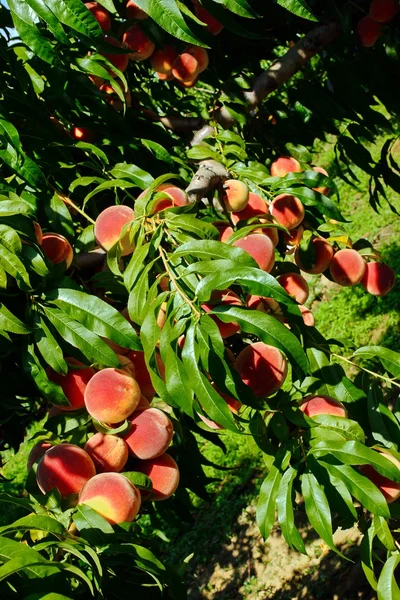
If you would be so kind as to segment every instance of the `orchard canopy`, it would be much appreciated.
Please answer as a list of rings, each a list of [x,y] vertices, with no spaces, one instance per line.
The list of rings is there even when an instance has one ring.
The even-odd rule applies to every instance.
[[[348,289],[378,304],[395,292],[396,272],[366,235],[368,224],[350,237],[351,218],[340,209],[340,190],[359,191],[360,175],[368,180],[368,202],[377,216],[386,209],[398,219],[400,185],[399,110],[400,84],[400,17],[398,0],[107,0],[83,3],[79,0],[9,0],[0,6],[1,97],[0,112],[0,436],[1,464],[0,597],[21,600],[187,598],[186,576],[195,547],[178,563],[169,559],[167,531],[188,529],[199,502],[208,498],[204,443],[224,449],[224,437],[235,435],[263,465],[255,519],[265,540],[276,523],[289,547],[307,553],[297,520],[301,514],[330,549],[341,554],[332,537],[336,530],[357,526],[362,537],[358,560],[378,600],[399,600],[400,591],[396,581],[400,559],[400,354],[391,345],[356,345],[323,336],[306,301],[315,282]],[[19,490],[6,475],[8,463],[19,464],[21,443],[32,449]],[[332,152],[331,173],[316,159],[316,149],[326,144]]]

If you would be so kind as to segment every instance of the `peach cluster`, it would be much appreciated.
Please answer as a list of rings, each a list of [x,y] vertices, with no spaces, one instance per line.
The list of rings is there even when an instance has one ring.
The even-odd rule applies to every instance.
[[[365,47],[370,47],[374,46],[376,42],[382,34],[382,24],[391,22],[396,16],[399,11],[399,0],[373,0],[370,6],[369,13],[358,22],[356,27],[360,40],[361,45]]]
[[[156,50],[151,57],[150,61],[153,69],[160,80],[167,81],[175,80],[184,87],[193,87],[196,83],[200,74],[208,67],[209,61],[208,51],[198,46],[188,45],[180,55],[171,45],[166,45]]]

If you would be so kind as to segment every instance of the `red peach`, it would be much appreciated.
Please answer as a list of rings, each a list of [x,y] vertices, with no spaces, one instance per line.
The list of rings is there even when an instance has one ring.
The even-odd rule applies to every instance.
[[[171,443],[174,431],[172,422],[164,412],[156,408],[145,408],[134,412],[129,421],[131,425],[131,429],[124,437],[133,456],[142,460],[146,460],[156,458],[165,452]]]
[[[94,17],[98,22],[102,30],[106,32],[111,29],[111,20],[109,12],[97,2],[86,2],[85,5],[87,9],[91,12]]]
[[[178,466],[173,458],[167,454],[163,454],[155,459],[140,461],[135,468],[136,470],[146,475],[151,479],[153,487],[151,494],[151,500],[156,501],[165,500],[174,494],[179,484],[180,476]]]
[[[199,64],[195,57],[188,53],[184,52],[176,58],[173,64],[172,73],[175,78],[179,81],[184,82],[193,81],[198,73]]]
[[[252,233],[265,235],[270,238],[274,246],[275,248],[279,242],[279,236],[278,229],[274,227],[268,228],[263,228],[259,227],[261,228],[254,229]],[[267,218],[260,218],[260,223],[263,224],[271,223],[273,222],[271,217]]]
[[[133,52],[129,54],[129,59],[137,61],[142,61],[148,58],[153,54],[155,47],[154,43],[147,37],[138,25],[133,25],[125,31],[122,38],[123,44],[133,51]]]
[[[126,5],[126,15],[128,19],[131,19],[144,20],[148,18],[148,15],[143,10],[138,7],[136,3],[132,0],[128,0],[128,1]]]
[[[33,446],[30,452],[27,463],[27,468],[29,472],[34,464],[38,462],[49,448],[53,447],[52,443],[48,441],[42,440]]]
[[[335,282],[342,286],[353,286],[361,282],[366,272],[366,263],[362,256],[355,250],[351,249],[344,249],[338,251],[333,257],[330,266],[330,274]]]
[[[127,444],[123,439],[115,435],[98,432],[90,438],[85,445],[84,449],[90,456],[96,468],[97,473],[110,472],[120,472],[124,467],[128,459],[129,453]]]
[[[382,26],[369,16],[365,16],[358,22],[356,27],[358,34],[360,38],[360,42],[363,47],[370,47],[374,46],[376,42],[382,33]]]
[[[118,69],[122,72],[125,71],[129,63],[129,54],[107,54],[106,51],[100,53]],[[117,39],[110,36],[105,36],[104,40],[106,43],[118,48],[122,48],[123,47]],[[118,76],[111,72],[113,77]]]
[[[285,232],[282,232],[282,236],[284,241],[288,247],[295,247],[299,245],[302,239],[304,231],[304,227],[301,225],[296,228],[290,231],[289,234]]]
[[[313,314],[306,306],[300,305],[299,308],[302,314],[303,320],[305,325],[307,326],[311,326],[311,327],[315,326],[315,319]]]
[[[377,296],[383,296],[390,292],[395,285],[396,277],[395,273],[391,267],[383,263],[375,262],[371,262],[366,264],[366,270],[360,284],[371,294]]]
[[[169,45],[164,45],[164,47],[159,49],[155,50],[150,59],[151,65],[154,70],[160,74],[169,75],[172,71],[172,66],[178,55],[177,51],[173,47]]]
[[[224,221],[218,221],[211,223],[218,229],[219,233],[219,241],[226,243],[233,234],[234,232],[233,228],[226,222]]]
[[[268,236],[260,234],[251,234],[234,242],[232,246],[240,247],[253,257],[261,270],[268,272],[272,271],[275,261],[275,257],[274,246],[271,240]]]
[[[236,225],[239,221],[243,220],[247,220],[256,217],[267,214],[268,210],[267,203],[258,195],[252,192],[249,192],[248,201],[246,207],[242,210],[238,212],[232,212],[231,217],[233,224]]]
[[[295,196],[288,194],[280,194],[273,200],[269,207],[270,213],[276,220],[281,225],[290,230],[291,230],[299,226],[303,221],[305,214],[305,210],[301,201]]]
[[[219,306],[241,306],[242,304],[239,297],[235,293],[230,290],[214,290],[209,301],[201,305],[202,307],[207,313],[213,310],[214,307]],[[231,336],[240,331],[240,326],[236,323],[227,323],[223,322],[215,315],[211,315],[211,317],[217,324],[222,338],[224,339]]]
[[[174,206],[184,206],[188,204],[188,196],[184,191],[177,187],[169,183],[164,183],[157,187],[157,192],[161,192],[167,195],[169,198],[158,201],[152,210],[152,213],[158,212]]]
[[[267,345],[262,342],[257,342],[249,345],[241,351],[237,357],[234,365],[244,383],[250,387],[256,396],[269,396],[276,392],[283,384],[286,378],[288,369],[287,361],[283,354],[275,347]]]
[[[150,401],[152,400],[155,394],[155,390],[152,383],[150,374],[146,366],[144,352],[137,350],[132,350],[127,353],[128,358],[132,361],[135,367],[135,378],[140,388],[143,395]],[[159,354],[156,354],[156,363],[162,379],[165,377],[165,367]]]
[[[89,79],[99,90],[101,87],[105,82],[106,81],[102,78],[98,76],[93,75],[89,75]]]
[[[326,187],[318,187],[312,189],[326,196],[328,196],[330,192],[330,188]],[[313,170],[327,177],[329,177],[329,175],[327,171],[323,168],[318,166],[313,166]]]
[[[197,60],[198,64],[197,73],[199,74],[206,70],[208,66],[209,62],[209,58],[207,50],[203,48],[198,46],[191,45],[186,47],[185,52],[193,56]]]
[[[328,268],[331,263],[334,253],[333,247],[323,238],[316,237],[312,240],[315,256],[315,258],[313,266],[306,266],[302,263],[299,248],[296,248],[295,255],[295,261],[298,267],[303,271],[309,274],[321,274]]]
[[[295,159],[291,157],[285,156],[280,157],[272,163],[270,168],[271,176],[283,177],[292,172],[302,172],[302,168],[299,162]]]
[[[159,80],[164,81],[173,81],[174,79],[174,75],[173,77],[172,72],[167,74],[162,73],[158,72],[155,72],[155,74]]]
[[[66,265],[66,268],[69,268],[73,259],[73,250],[67,239],[62,235],[55,233],[47,233],[43,234],[41,246],[46,257],[54,264],[59,264],[65,261]]]
[[[72,136],[75,140],[90,143],[94,140],[95,135],[93,131],[89,128],[85,127],[73,127],[71,130],[71,134]]]
[[[361,472],[377,486],[386,499],[387,503],[391,503],[400,498],[400,483],[395,482],[377,472],[371,465],[364,465],[360,467]],[[400,470],[400,461],[395,457],[385,448],[375,448],[378,452],[382,454]]]
[[[94,464],[89,455],[81,448],[73,444],[63,443],[52,447],[46,451],[39,463],[37,471],[37,483],[42,493],[46,494],[56,487],[63,498],[74,493],[79,493],[88,480],[92,478],[96,473]]]
[[[347,411],[341,402],[329,396],[320,395],[318,396],[314,396],[304,399],[299,408],[305,415],[311,418],[317,415],[325,415],[323,414],[347,418]]]
[[[140,491],[123,475],[119,473],[101,473],[93,477],[83,488],[79,496],[79,504],[84,504],[91,507],[110,523],[114,524],[133,521],[139,511],[141,503]]]
[[[299,304],[303,304],[307,301],[309,294],[309,287],[307,281],[300,275],[296,273],[286,273],[278,277],[278,281],[288,294],[293,297]]]
[[[207,30],[214,36],[219,34],[223,30],[224,26],[207,11],[204,7],[197,3],[196,2],[195,7],[196,16],[206,25]]]
[[[194,77],[185,81],[183,81],[177,80],[177,83],[182,87],[186,88],[190,88],[194,87],[197,83],[198,82],[198,78],[197,73]]]
[[[87,385],[92,377],[95,375],[95,370],[86,366],[77,360],[69,356],[66,361],[70,367],[66,375],[62,375],[51,369],[48,370],[48,376],[51,381],[61,386],[62,389],[70,404],[70,406],[59,406],[59,410],[68,411],[79,410],[85,406],[84,395]]]
[[[98,372],[92,377],[87,386],[84,395],[85,403],[87,410],[92,417],[101,422],[110,423],[119,423],[131,415],[138,405],[141,396],[141,392],[136,380],[123,370],[111,368],[105,368]]]
[[[109,251],[120,238],[124,227],[133,221],[134,217],[134,212],[130,207],[123,205],[117,205],[108,207],[100,213],[96,220],[94,228],[94,234],[97,242],[104,250]],[[129,229],[120,241],[121,254],[124,256],[131,254],[134,249],[134,245],[130,243],[129,236]]]
[[[399,10],[399,0],[373,0],[370,6],[369,14],[371,18],[375,21],[379,23],[387,23],[393,20],[397,14]]]
[[[250,295],[247,299],[247,306],[253,310],[258,310],[265,313],[265,314],[269,314],[274,317],[278,320],[282,322],[284,321],[284,317],[282,311],[278,302],[271,298],[267,298],[255,295]]]

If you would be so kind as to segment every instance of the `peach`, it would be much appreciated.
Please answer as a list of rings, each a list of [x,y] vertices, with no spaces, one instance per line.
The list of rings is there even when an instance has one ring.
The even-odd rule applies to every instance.
[[[186,47],[185,52],[193,56],[197,60],[198,64],[197,73],[199,74],[206,70],[208,66],[209,62],[209,58],[207,50],[198,46],[190,45]]]
[[[134,52],[129,54],[129,59],[137,61],[142,61],[148,58],[153,54],[155,47],[154,43],[147,37],[138,25],[133,25],[124,32],[122,39],[123,44]]]
[[[27,468],[29,472],[34,464],[38,462],[49,448],[53,447],[53,445],[50,441],[42,440],[33,446],[30,452],[27,463]]]
[[[132,0],[128,0],[128,1],[126,5],[126,15],[128,19],[131,19],[144,20],[148,18],[148,15],[143,10],[138,7],[136,3]]]
[[[330,266],[330,274],[335,282],[342,286],[353,286],[361,282],[366,272],[366,263],[362,256],[355,250],[351,249],[344,249],[338,251],[333,257]]]
[[[129,54],[107,54],[106,51],[100,53],[118,69],[122,72],[125,71],[129,63]],[[110,36],[105,36],[104,41],[109,44],[118,48],[122,48],[123,47],[117,39]],[[118,76],[111,72],[112,76]]]
[[[90,456],[96,468],[97,473],[110,472],[120,472],[124,467],[128,459],[129,453],[127,444],[123,439],[115,435],[97,432],[85,444],[84,449]]]
[[[207,30],[214,36],[219,34],[223,30],[224,26],[207,11],[204,7],[197,3],[196,2],[195,7],[196,16],[206,25]]]
[[[69,268],[73,259],[73,250],[67,239],[62,235],[55,233],[45,233],[43,235],[41,245],[44,253],[49,260],[54,264],[59,264],[65,261],[66,265],[66,268]]]
[[[81,141],[91,143],[94,139],[95,135],[93,131],[89,128],[85,127],[73,127],[71,130],[71,134],[73,138],[77,141]]]
[[[106,84],[100,86],[100,90],[105,95],[105,99],[115,111],[120,112],[124,109],[124,105],[128,108],[131,106],[131,94],[130,90],[123,92],[124,97],[125,101],[125,105],[121,99],[118,96],[113,88],[110,84],[106,83]]]
[[[243,220],[247,220],[256,217],[267,214],[268,210],[267,203],[258,195],[250,191],[248,197],[248,202],[245,208],[238,212],[233,211],[231,214],[231,220],[235,226],[239,221]]]
[[[240,247],[253,257],[253,258],[257,263],[260,269],[267,272],[271,271],[275,262],[275,254],[273,242],[271,240],[268,236],[260,234],[251,234],[234,242],[232,246]]]
[[[136,470],[148,476],[151,480],[153,487],[151,494],[151,500],[156,501],[165,500],[174,494],[179,484],[180,476],[178,466],[173,458],[167,454],[163,454],[155,459],[140,461],[135,467]]]
[[[90,415],[98,421],[112,424],[121,422],[133,413],[140,401],[141,393],[139,386],[135,379],[121,369],[110,368],[106,368],[97,372],[90,380],[86,388],[84,396],[86,408]]]
[[[377,262],[367,263],[365,273],[361,281],[361,285],[371,294],[377,296],[383,296],[390,292],[395,285],[396,277],[395,273],[392,268],[385,264]]]
[[[91,480],[86,483],[79,496],[79,504],[84,504],[92,508],[111,524],[115,524],[133,521],[140,509],[141,503],[141,498],[139,490],[123,475],[119,473],[107,473],[96,474]]]
[[[190,88],[194,87],[197,83],[198,82],[198,78],[197,73],[196,75],[192,77],[192,78],[185,81],[177,80],[177,83],[182,87],[186,88]]]
[[[213,290],[210,300],[208,302],[201,305],[206,312],[212,311],[215,306],[241,306],[242,304],[239,297],[235,293],[230,290]],[[231,336],[241,330],[240,327],[237,323],[227,323],[223,322],[215,315],[211,315],[211,317],[217,324],[222,338],[224,339]]]
[[[311,326],[311,327],[315,326],[315,319],[313,314],[306,306],[300,305],[299,308],[302,314],[303,320],[305,325],[307,326]]]
[[[356,27],[360,40],[361,45],[364,47],[372,47],[376,42],[382,33],[382,29],[381,24],[377,22],[369,16],[365,16],[358,22]]]
[[[282,156],[272,163],[270,169],[271,176],[283,177],[292,172],[302,172],[303,170],[300,164],[297,160],[292,157]]]
[[[277,278],[280,284],[290,296],[294,297],[294,298],[299,304],[303,304],[307,301],[309,294],[309,287],[307,281],[300,275],[296,273],[286,273]]]
[[[270,238],[274,246],[275,248],[279,242],[279,234],[277,228],[273,227],[269,228],[263,228],[259,227],[261,228],[254,229],[252,233],[256,233],[265,235]],[[268,218],[260,218],[260,223],[262,224],[266,224],[270,222],[272,223],[272,218],[270,217]]]
[[[156,408],[147,408],[135,411],[129,420],[132,429],[124,436],[124,438],[133,456],[142,460],[146,460],[156,458],[165,452],[171,443],[174,431],[172,422],[164,412]]]
[[[330,192],[330,188],[326,187],[318,187],[312,189],[326,196],[328,196]],[[323,168],[318,166],[313,166],[313,170],[327,177],[329,177],[329,175],[327,171]]]
[[[211,429],[216,430],[222,430],[225,428],[224,427],[212,420],[198,412],[197,413],[197,414],[201,421]]]
[[[128,358],[132,361],[135,367],[135,378],[140,388],[143,395],[150,401],[152,400],[155,394],[155,390],[152,383],[150,374],[146,366],[144,352],[137,350],[133,350],[127,353]],[[156,363],[162,379],[165,377],[165,368],[161,358],[157,353],[156,355]]]
[[[130,375],[131,377],[135,378],[135,367],[133,363],[128,357],[123,354],[116,353],[120,363],[120,369],[124,371]]]
[[[347,418],[347,411],[341,402],[329,396],[321,395],[319,396],[314,396],[304,399],[299,408],[305,415],[311,418],[317,415],[324,415],[324,414]]]
[[[242,404],[238,399],[234,398],[229,395],[222,392],[218,389],[214,382],[212,382],[212,386],[223,399],[224,399],[232,413],[237,414],[239,413],[241,406],[242,408]]]
[[[233,234],[234,230],[227,222],[223,221],[217,221],[212,223],[218,230],[219,232],[219,241],[226,243]]]
[[[333,247],[323,238],[316,237],[312,240],[315,256],[315,258],[312,265],[306,266],[302,263],[299,248],[296,248],[295,255],[295,261],[298,267],[303,271],[309,274],[321,274],[328,268],[331,263],[334,253]]]
[[[387,23],[393,20],[397,14],[399,10],[399,0],[373,0],[370,6],[369,14],[371,18],[375,21],[379,23]]]
[[[223,186],[223,199],[225,207],[228,212],[239,212],[246,208],[249,198],[249,190],[246,184],[238,180],[226,180]]]
[[[98,76],[93,75],[89,75],[89,79],[99,90],[101,87],[105,82],[106,81],[102,78]]]
[[[96,2],[86,2],[85,5],[87,9],[91,12],[94,17],[98,22],[102,30],[105,32],[109,31],[111,28],[111,20],[109,12],[106,9]]]
[[[155,74],[159,80],[164,81],[173,81],[174,79],[174,75],[173,77],[172,72],[167,74],[158,72],[155,72]]]
[[[395,482],[377,472],[371,465],[362,465],[360,468],[361,472],[377,486],[386,499],[387,503],[391,503],[400,498],[400,483]],[[400,470],[400,461],[390,453],[387,449],[381,448],[375,448],[378,452],[382,454]]]
[[[38,222],[34,221],[33,223],[34,231],[37,243],[40,245],[41,245],[43,238],[43,233],[40,225]]]
[[[172,73],[175,78],[179,81],[184,82],[193,81],[198,73],[199,64],[196,58],[190,54],[186,52],[184,52],[176,58],[173,64]]]
[[[70,404],[70,406],[59,406],[60,409],[64,411],[69,411],[78,410],[85,407],[84,394],[88,383],[95,374],[95,370],[89,367],[87,367],[77,360],[69,356],[66,361],[70,367],[66,375],[62,375],[51,369],[48,370],[48,376],[50,380],[59,385],[60,385],[64,393]]]
[[[94,464],[88,453],[78,446],[70,443],[62,443],[51,448],[44,454],[39,463],[36,476],[39,489],[45,494],[51,491],[53,488],[57,488],[61,496],[65,497],[71,494],[78,494],[89,479],[91,479],[96,473]]]
[[[271,214],[279,224],[290,230],[294,229],[302,223],[305,215],[305,210],[301,201],[295,196],[288,194],[279,194],[271,203],[269,209]]]
[[[129,230],[127,230],[123,238],[120,239],[124,227],[133,221],[134,217],[134,212],[130,207],[123,205],[116,205],[107,208],[100,213],[96,220],[94,228],[94,234],[97,242],[104,250],[108,251],[119,241],[122,257],[132,253],[134,249],[134,245],[130,243],[129,236]]]
[[[283,384],[287,376],[288,366],[287,360],[279,350],[262,342],[256,342],[249,345],[240,352],[236,359],[234,366],[238,372],[243,382],[250,387],[256,396],[269,396],[276,392]]]
[[[152,55],[150,60],[152,68],[158,73],[167,75],[171,74],[172,70],[172,66],[178,55],[177,51],[171,46],[166,44],[163,48],[160,48],[154,51]]]
[[[258,310],[265,313],[265,314],[269,314],[277,319],[282,322],[284,321],[284,317],[282,311],[278,302],[271,298],[268,298],[255,295],[249,295],[247,299],[247,306],[253,310]]]
[[[282,232],[282,236],[285,243],[288,247],[295,247],[299,245],[303,237],[304,229],[305,228],[301,225],[296,228],[290,231],[289,234],[285,232]]]
[[[152,214],[165,209],[175,206],[184,206],[189,203],[187,195],[184,191],[177,187],[169,183],[164,183],[157,187],[156,191],[161,192],[167,195],[169,197],[162,200],[159,200],[154,206],[152,210]]]

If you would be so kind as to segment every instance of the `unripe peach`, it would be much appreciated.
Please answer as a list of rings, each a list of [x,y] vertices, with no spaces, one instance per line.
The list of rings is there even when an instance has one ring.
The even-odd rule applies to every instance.
[[[397,14],[399,10],[399,0],[373,0],[370,6],[369,14],[372,19],[377,22],[382,23],[387,23],[393,20]]]
[[[334,253],[333,247],[323,238],[316,237],[312,240],[315,256],[314,264],[311,266],[306,266],[302,263],[299,248],[296,249],[295,254],[295,261],[298,267],[303,271],[310,274],[321,274],[328,268],[331,263]]]
[[[166,45],[162,48],[156,49],[152,55],[150,60],[152,68],[159,73],[169,75],[172,71],[172,66],[178,55],[177,51],[170,45]]]
[[[247,220],[256,217],[267,214],[268,210],[267,203],[258,195],[250,191],[248,197],[248,202],[245,208],[238,212],[231,212],[231,220],[235,226],[239,221],[243,220]]]
[[[79,504],[84,504],[91,507],[110,523],[114,524],[133,521],[139,511],[141,503],[140,491],[123,475],[119,473],[101,473],[93,477],[83,488],[79,496]]]
[[[135,367],[135,378],[140,388],[142,393],[147,399],[151,401],[156,393],[152,383],[150,374],[146,366],[144,352],[137,350],[132,350],[127,353],[128,358],[132,361]],[[165,367],[159,354],[156,354],[156,364],[163,380],[165,376]]]
[[[133,52],[129,54],[129,59],[137,61],[142,61],[148,58],[153,54],[155,47],[154,43],[147,37],[138,25],[133,25],[124,32],[122,39],[123,44],[133,51]]]
[[[48,441],[42,440],[33,446],[30,452],[27,463],[28,472],[36,462],[38,462],[48,449],[54,445]]]
[[[37,471],[37,483],[42,493],[46,494],[56,487],[63,498],[74,493],[79,493],[88,480],[92,478],[96,473],[94,463],[88,454],[81,448],[73,444],[66,443],[62,443],[51,448],[45,453],[39,463]]]
[[[108,54],[105,52],[101,52],[102,55],[118,69],[122,72],[125,71],[129,63],[129,59],[128,54]],[[109,36],[105,36],[104,41],[113,46],[118,48],[122,48],[121,43],[116,38]],[[118,76],[111,72],[112,77]]]
[[[54,264],[61,264],[64,260],[66,264],[66,268],[69,268],[73,259],[73,250],[67,239],[62,235],[55,233],[45,233],[43,235],[41,245],[44,253],[49,260]]]
[[[318,415],[324,415],[324,414],[347,418],[347,411],[341,402],[329,396],[320,395],[318,396],[314,396],[304,399],[302,403],[299,407],[302,412],[307,416],[311,418]]]
[[[282,156],[272,163],[270,168],[271,176],[283,177],[292,172],[302,172],[302,168],[299,162],[295,159],[291,157],[286,156]]]
[[[141,410],[137,410],[130,418],[131,429],[124,437],[133,456],[142,460],[146,460],[156,458],[165,452],[171,443],[174,431],[172,423],[166,414],[157,408],[146,408]]]
[[[207,30],[214,36],[218,34],[223,30],[224,26],[207,11],[204,7],[197,3],[196,2],[195,7],[196,16],[206,25]]]
[[[71,134],[72,136],[75,140],[90,143],[94,140],[95,135],[93,131],[89,128],[85,127],[73,127],[71,130]]]
[[[94,17],[98,22],[102,30],[105,32],[109,31],[111,28],[111,19],[109,14],[107,10],[97,2],[86,2],[85,5],[87,9],[91,12]]]
[[[366,272],[366,264],[364,259],[356,250],[350,249],[344,249],[338,251],[333,257],[330,266],[330,274],[335,282],[342,286],[353,286],[361,282]]]
[[[209,58],[207,50],[203,48],[198,46],[191,45],[186,47],[185,52],[191,55],[196,59],[198,63],[197,74],[201,73],[208,67],[209,63]]]
[[[79,410],[85,406],[84,395],[87,385],[92,377],[95,375],[95,370],[89,367],[87,367],[77,360],[71,357],[65,359],[70,367],[66,375],[62,375],[51,369],[48,370],[48,376],[50,380],[59,385],[60,385],[64,393],[70,404],[70,406],[59,406],[60,410],[67,411]]]
[[[105,368],[98,372],[92,377],[87,386],[84,395],[85,403],[87,410],[92,417],[101,422],[110,423],[119,423],[131,415],[138,405],[141,396],[141,392],[136,380],[123,370],[111,368]]]
[[[202,304],[202,309],[209,313],[216,306],[241,306],[242,304],[239,297],[235,293],[230,290],[216,290],[212,292],[210,300],[206,303]],[[211,315],[211,317],[217,324],[222,338],[224,339],[231,336],[241,330],[240,327],[237,323],[227,323],[223,322],[215,315]]]
[[[150,499],[154,501],[158,501],[165,500],[174,494],[179,484],[180,475],[178,466],[173,458],[167,454],[164,454],[152,460],[139,461],[135,467],[136,470],[146,475],[151,479],[153,487]]]
[[[290,230],[291,230],[299,226],[303,221],[305,214],[305,210],[301,201],[295,196],[288,194],[279,194],[271,203],[269,209],[270,213],[276,220],[279,224]]]
[[[307,326],[311,326],[311,327],[315,326],[315,319],[313,313],[305,306],[300,305],[299,308],[302,314],[303,320],[305,325]]]
[[[382,33],[382,29],[381,25],[369,16],[364,16],[357,24],[357,31],[360,38],[361,45],[365,47],[372,47],[376,42]]]
[[[230,212],[239,212],[246,208],[249,198],[249,190],[246,184],[238,180],[226,180],[223,186],[224,191],[223,195],[223,199],[225,206],[226,210]]]
[[[271,271],[275,262],[275,255],[274,246],[271,240],[268,236],[260,234],[251,234],[234,242],[232,246],[240,247],[253,257],[261,269],[267,272]]]
[[[249,345],[241,351],[237,357],[234,365],[244,383],[250,387],[255,395],[260,397],[269,396],[276,392],[283,384],[286,378],[288,369],[287,361],[283,354],[275,347],[267,345],[262,342],[257,342]]]
[[[138,7],[136,3],[132,0],[128,0],[128,1],[126,5],[126,15],[128,19],[131,19],[144,20],[148,18],[148,15],[143,10]]]
[[[109,251],[119,239],[125,226],[132,222],[134,218],[134,212],[130,207],[123,205],[116,205],[107,208],[100,213],[96,220],[94,228],[94,234],[97,242],[104,250]],[[129,236],[129,229],[120,241],[121,255],[124,256],[131,254],[134,249],[134,245],[130,243]]]
[[[128,459],[129,453],[127,444],[123,439],[115,435],[98,432],[90,438],[85,445],[84,449],[90,456],[96,468],[97,473],[110,472],[120,472],[124,467]]]
[[[366,270],[360,284],[371,294],[377,296],[383,296],[390,292],[395,285],[396,277],[395,273],[391,267],[383,263],[375,262],[371,262],[366,264]]]
[[[179,81],[183,82],[192,81],[197,77],[198,72],[199,64],[196,58],[190,54],[186,52],[184,52],[176,58],[173,64],[172,73],[175,78]]]
[[[330,188],[326,187],[318,187],[312,189],[326,196],[328,196],[330,192]],[[313,166],[313,170],[327,177],[329,177],[329,175],[327,171],[323,168],[318,166]]]
[[[296,273],[286,273],[278,277],[278,281],[288,294],[293,297],[299,304],[303,304],[307,301],[309,294],[309,287],[307,281],[300,275]]]
[[[371,465],[362,465],[360,468],[361,472],[377,486],[386,499],[387,503],[391,503],[400,498],[400,483],[395,482],[377,472]],[[400,461],[395,457],[385,448],[375,448],[378,452],[382,454],[400,470]]]

